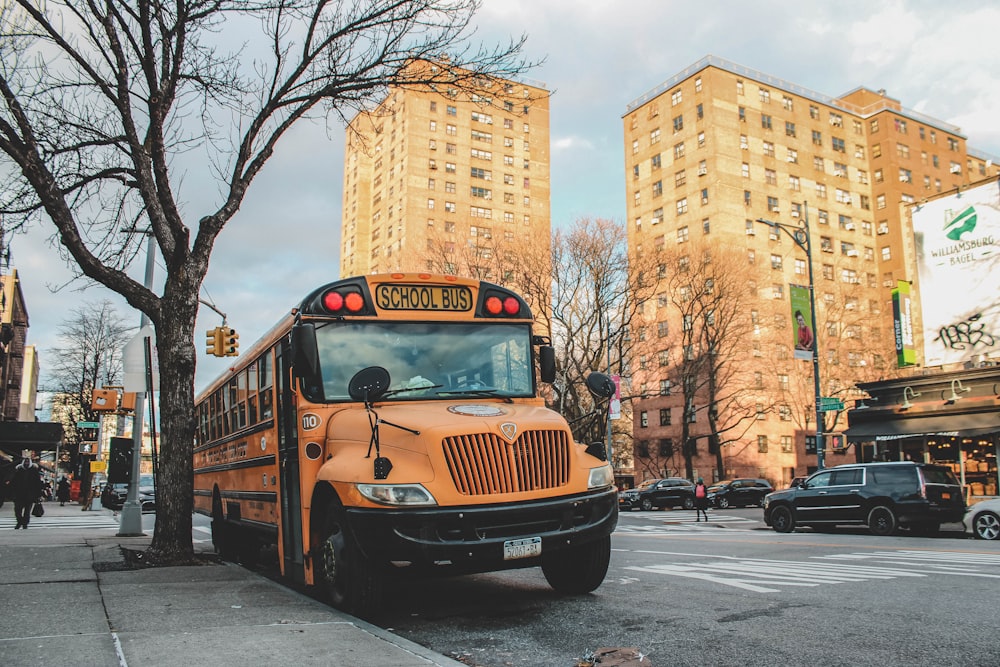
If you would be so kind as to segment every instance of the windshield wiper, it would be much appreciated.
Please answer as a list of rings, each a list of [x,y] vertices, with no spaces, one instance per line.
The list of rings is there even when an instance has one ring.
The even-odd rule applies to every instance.
[[[513,402],[510,396],[498,396],[497,393],[500,389],[493,387],[482,386],[484,387],[469,387],[463,388],[449,389],[435,392],[439,395],[461,395],[485,397],[497,397],[502,398],[509,403]]]
[[[391,397],[402,393],[418,391],[422,391],[440,388],[444,386],[439,384],[437,385],[432,385],[409,387],[404,387],[386,391],[381,398]]]

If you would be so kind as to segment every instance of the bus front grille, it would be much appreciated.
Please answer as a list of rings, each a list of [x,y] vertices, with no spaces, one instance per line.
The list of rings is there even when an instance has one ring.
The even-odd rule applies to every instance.
[[[463,495],[476,496],[532,491],[557,487],[567,484],[569,479],[569,441],[564,431],[526,431],[512,445],[493,434],[486,433],[445,438],[443,442],[444,455],[457,490]]]

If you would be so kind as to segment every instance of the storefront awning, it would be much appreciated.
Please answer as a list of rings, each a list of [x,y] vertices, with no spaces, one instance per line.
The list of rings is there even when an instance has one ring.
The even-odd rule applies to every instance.
[[[847,438],[854,441],[873,440],[888,440],[919,436],[936,436],[975,437],[1000,431],[1000,412],[983,413],[947,416],[915,417],[911,418],[862,423],[850,426],[844,433]]]
[[[46,422],[0,422],[0,449],[15,457],[20,456],[23,450],[44,451],[54,451],[63,439],[63,427],[62,423]]]

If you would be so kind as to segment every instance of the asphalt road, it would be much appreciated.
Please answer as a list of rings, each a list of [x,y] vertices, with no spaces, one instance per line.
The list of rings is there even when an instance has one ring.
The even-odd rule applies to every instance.
[[[647,658],[643,665],[784,665],[1000,665],[1000,632],[996,624],[1000,571],[1000,542],[975,541],[952,525],[933,538],[908,536],[874,537],[861,528],[824,534],[804,529],[788,535],[775,533],[762,524],[762,509],[715,510],[709,523],[694,523],[694,513],[681,510],[623,513],[614,539],[611,568],[604,584],[594,594],[567,597],[554,594],[537,569],[401,584],[393,595],[389,612],[379,623],[402,636],[476,667],[544,666],[573,667],[590,652],[603,647],[637,647]]]

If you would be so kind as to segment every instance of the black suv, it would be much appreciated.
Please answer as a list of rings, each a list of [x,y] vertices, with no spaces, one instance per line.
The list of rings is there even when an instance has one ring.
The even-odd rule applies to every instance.
[[[101,505],[106,508],[118,511],[122,509],[124,504],[127,499],[128,483],[117,483],[113,484],[106,484],[101,495]],[[140,502],[142,511],[150,512],[155,510],[155,489],[152,474],[141,474],[138,489],[138,501]]]
[[[772,486],[767,480],[756,478],[742,478],[744,479],[725,480],[717,482],[708,487],[707,492],[708,501],[712,506],[724,509],[729,507],[752,506],[763,506],[763,498],[774,490]]]
[[[764,522],[778,532],[791,532],[796,526],[831,527],[841,524],[863,524],[875,535],[891,535],[901,526],[925,534],[935,534],[942,523],[962,521],[965,505],[962,489],[949,468],[931,464],[908,462],[848,464],[822,470],[809,477],[798,487],[775,492],[765,497]]]
[[[694,505],[694,484],[689,480],[682,478],[667,478],[645,481],[636,488],[624,491],[619,494],[619,508],[625,510],[640,508],[647,511],[655,508],[672,507],[680,506],[686,509],[692,509]]]

